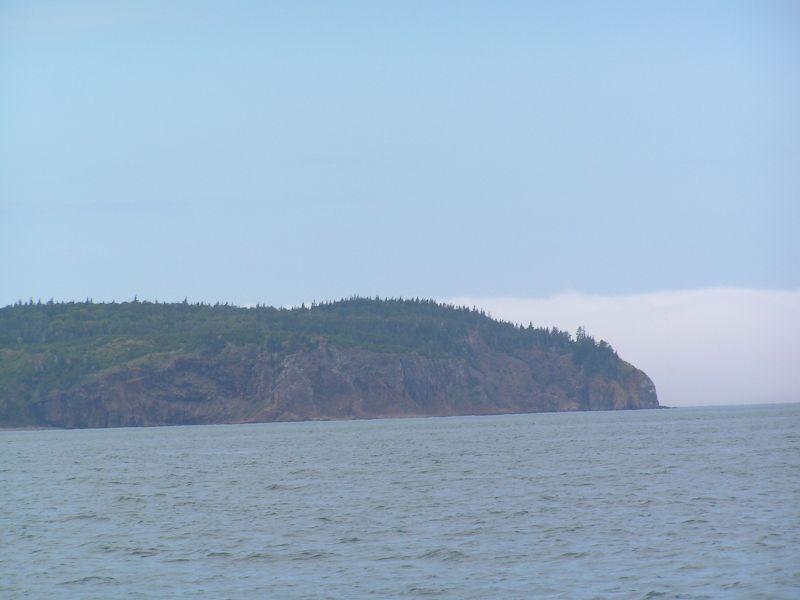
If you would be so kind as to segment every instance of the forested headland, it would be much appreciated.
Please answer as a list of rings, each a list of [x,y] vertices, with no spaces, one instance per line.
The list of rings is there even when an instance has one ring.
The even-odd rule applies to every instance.
[[[26,301],[0,309],[0,424],[8,426],[54,426],[77,427],[457,414],[479,414],[658,406],[653,385],[645,375],[619,358],[608,342],[596,340],[580,329],[575,336],[562,330],[497,321],[476,308],[452,306],[422,299],[373,299],[354,297],[345,300],[285,308],[138,301],[117,303]]]

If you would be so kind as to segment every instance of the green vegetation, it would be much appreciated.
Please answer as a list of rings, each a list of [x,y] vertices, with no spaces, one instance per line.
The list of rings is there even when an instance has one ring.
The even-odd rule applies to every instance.
[[[441,304],[431,300],[373,299],[355,297],[345,300],[287,309],[262,306],[247,308],[218,304],[162,303],[137,301],[118,303],[68,302],[22,302],[0,309],[0,414],[14,411],[10,399],[33,401],[51,389],[68,387],[108,369],[119,368],[136,360],[157,360],[165,355],[182,354],[218,355],[230,346],[245,347],[279,357],[296,352],[312,350],[322,342],[341,347],[359,347],[373,352],[414,353],[430,357],[462,357],[470,354],[470,340],[477,340],[495,350],[510,354],[539,347],[567,355],[587,372],[614,376],[623,364],[609,344],[597,342],[580,329],[576,339],[566,332],[493,320],[480,310]]]

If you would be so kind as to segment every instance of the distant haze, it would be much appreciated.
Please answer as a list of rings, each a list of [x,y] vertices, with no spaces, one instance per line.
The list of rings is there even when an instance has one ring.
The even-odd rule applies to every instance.
[[[789,292],[739,289],[710,289],[620,296],[596,296],[577,294],[562,294],[543,299],[457,297],[449,300],[456,303],[482,307],[495,317],[520,323],[558,327],[573,332],[582,324],[591,336],[608,340],[621,357],[647,372],[654,381],[662,404],[679,406],[800,401],[800,291]]]

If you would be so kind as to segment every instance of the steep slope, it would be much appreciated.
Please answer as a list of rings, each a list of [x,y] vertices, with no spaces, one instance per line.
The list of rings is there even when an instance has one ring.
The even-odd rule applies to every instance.
[[[430,301],[374,300],[356,299],[289,310],[180,304],[126,303],[23,304],[0,309],[0,424],[7,426],[93,427],[366,418],[403,416],[489,414],[550,411],[658,408],[655,387],[646,375],[620,359],[609,345],[580,334],[578,340],[556,329],[524,328],[490,319],[479,311],[440,305]]]

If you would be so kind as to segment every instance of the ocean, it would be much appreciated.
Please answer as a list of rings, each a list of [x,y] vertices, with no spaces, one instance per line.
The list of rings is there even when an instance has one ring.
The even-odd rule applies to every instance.
[[[0,431],[0,597],[89,599],[156,598],[487,598],[800,598],[800,404],[613,412],[89,430]]]

